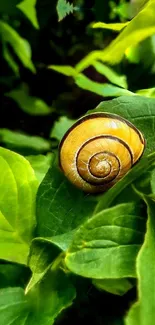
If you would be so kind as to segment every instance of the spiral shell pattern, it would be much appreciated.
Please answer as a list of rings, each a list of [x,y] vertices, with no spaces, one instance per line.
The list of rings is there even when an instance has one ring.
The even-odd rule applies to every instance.
[[[59,151],[59,159],[61,168],[68,179],[78,187],[84,191],[92,193],[99,192],[103,192],[113,185],[126,174],[129,169],[139,160],[143,153],[145,145],[145,141],[141,132],[131,123],[118,115],[100,112],[102,113],[95,113],[85,116],[77,121],[65,134],[60,144]]]

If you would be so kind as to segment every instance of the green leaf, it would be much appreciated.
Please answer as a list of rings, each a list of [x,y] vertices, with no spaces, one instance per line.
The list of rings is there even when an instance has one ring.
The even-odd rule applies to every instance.
[[[125,55],[129,62],[134,63],[139,63],[141,59],[140,53],[141,55],[140,46],[138,45],[134,46],[132,46],[126,49],[125,54]],[[142,93],[141,95],[143,95]]]
[[[0,324],[3,325],[9,324],[28,325],[52,325],[55,319],[60,313],[64,309],[71,305],[73,300],[75,297],[75,290],[66,275],[60,271],[57,270],[56,272],[49,272],[45,279],[31,292],[27,295],[25,295],[24,290],[20,288],[9,288],[0,290]]]
[[[107,112],[117,114],[125,118],[131,122],[141,131],[144,136],[146,140],[146,145],[145,154],[151,153],[151,152],[155,151],[155,99],[147,98],[139,96],[123,96],[116,99],[115,99],[108,101],[101,102],[96,108],[95,110],[88,111],[88,113],[97,112]]]
[[[108,86],[115,90],[115,87],[111,85],[107,84],[102,85],[101,83],[93,82],[89,79],[83,74],[79,74],[75,67],[74,68],[70,66],[61,66],[51,65],[53,66],[49,66],[49,68],[54,70],[67,76],[73,77],[75,80],[75,82],[80,83],[77,85],[81,86],[83,79],[83,84],[85,83],[86,85],[91,82],[94,84],[94,88],[96,84],[96,88],[101,89],[98,87],[102,87],[106,92],[106,87],[108,90]],[[126,78],[125,76],[121,76],[109,67],[100,62],[96,61],[93,61],[91,64],[99,73],[105,76],[109,80],[113,83],[118,85],[124,88],[127,88],[127,83]],[[117,90],[121,91],[122,89],[116,87],[116,91]],[[133,94],[131,92],[127,91],[126,94],[131,93],[129,94]]]
[[[13,57],[8,48],[6,43],[3,43],[3,55],[4,59],[5,59],[12,70],[14,71],[15,75],[19,76],[19,67],[17,63],[15,61]]]
[[[32,241],[32,243],[29,257],[28,262],[28,264],[32,272],[32,276],[26,288],[26,293],[34,287],[44,276],[47,272],[51,266],[55,258],[59,255],[61,251],[60,250],[57,246],[53,245],[51,245],[51,241],[43,238],[37,238]]]
[[[106,83],[100,84],[102,83],[96,82],[91,80],[83,74],[81,73],[77,75],[75,79],[75,83],[81,88],[87,90],[88,90],[97,94],[104,97],[114,97],[126,95],[127,96],[131,96],[135,94],[132,92],[122,88]]]
[[[34,73],[35,72],[35,68],[31,60],[31,50],[30,45],[27,40],[26,40],[19,36],[19,34],[10,26],[6,23],[2,21],[0,21],[0,36],[2,40],[4,43],[8,43],[13,49],[15,53],[18,57],[21,62],[24,66],[25,67],[29,69]]]
[[[148,97],[155,98],[155,88],[150,88],[146,89],[143,89],[136,91],[136,94],[142,96]]]
[[[0,289],[8,287],[16,287],[18,286],[25,287],[25,283],[26,283],[30,275],[30,270],[26,267],[22,265],[18,264],[13,264],[9,263],[11,264],[0,264]]]
[[[109,23],[97,22],[98,23],[93,23],[92,26],[92,28],[98,28],[107,29],[115,31],[119,31],[118,32],[120,31],[129,24],[129,22],[121,23]]]
[[[55,269],[61,262],[63,255],[64,254],[60,254],[62,250],[63,251],[66,251],[71,243],[75,232],[75,230],[67,233],[49,238],[44,238],[40,237],[33,239],[31,247],[28,262],[28,264],[32,272],[32,276],[26,288],[26,292],[27,292],[33,288],[45,275],[50,268]]]
[[[112,83],[124,88],[127,88],[127,83],[126,76],[124,75],[120,75],[114,71],[114,70],[100,62],[94,61],[92,64],[92,65],[96,70],[97,71],[101,74],[105,76],[106,76],[107,79]]]
[[[66,265],[72,272],[81,276],[98,279],[116,279],[130,277],[136,277],[135,263],[137,254],[143,241],[145,230],[145,218],[141,217],[142,212],[140,207],[133,203],[126,204],[121,204],[112,208],[106,209],[97,214],[84,223],[75,234],[72,244],[66,254],[65,261]]]
[[[55,138],[60,141],[65,133],[76,121],[77,120],[72,120],[64,116],[61,116],[58,121],[55,122],[50,134],[51,139],[52,138]]]
[[[56,10],[57,8],[58,20],[60,21],[65,18],[65,17],[71,13],[73,13],[74,8],[72,3],[71,5],[68,1],[64,0],[58,0]]]
[[[19,263],[26,264],[29,251],[29,245],[32,239],[35,225],[35,205],[36,193],[38,185],[38,182],[35,177],[34,172],[29,163],[24,157],[3,148],[0,148],[0,172],[1,176],[0,181],[0,258],[6,260]]]
[[[130,290],[133,286],[133,284],[129,280],[125,278],[120,278],[122,279],[107,279],[97,280],[93,280],[93,283],[96,288],[100,290],[106,291],[115,295],[119,295],[121,296],[123,295]]]
[[[90,52],[87,56],[78,63],[76,67],[79,72],[83,71],[87,67],[91,64],[93,60],[102,60],[103,62],[107,62],[111,64],[117,64],[122,60],[126,50],[131,46],[134,46],[155,33],[155,26],[154,15],[151,14],[155,9],[155,4],[154,0],[150,0],[146,5],[143,10],[140,11],[128,24],[121,33],[117,36],[115,40],[110,43],[110,45],[103,50]]]
[[[23,111],[31,115],[37,116],[38,115],[47,115],[49,114],[54,110],[48,106],[42,99],[32,96],[29,95],[28,90],[26,86],[22,86],[22,87],[12,90],[4,95],[6,95],[8,97],[12,98],[18,105]]]
[[[17,7],[18,8],[19,8],[24,14],[31,22],[36,29],[39,29],[39,26],[37,18],[36,8],[35,8],[37,0],[24,0],[18,4]]]
[[[152,193],[155,194],[155,169],[154,169],[151,174],[150,180],[151,190]]]
[[[155,303],[155,297],[154,293],[155,283],[155,267],[154,263],[155,255],[155,220],[154,215],[155,207],[154,196],[152,199],[148,197],[143,197],[146,201],[148,210],[148,215],[147,230],[144,243],[138,255],[137,262],[138,287],[138,294],[139,298],[137,303],[132,306],[126,318],[126,325],[153,325],[155,317],[155,311],[154,307]]]
[[[19,132],[11,131],[7,129],[0,129],[0,141],[3,143],[5,143],[6,147],[12,149],[17,150],[22,149],[33,150],[38,153],[39,152],[45,152],[50,150],[51,146],[49,141],[43,138],[36,136],[31,136],[26,134],[22,134]]]
[[[71,77],[75,77],[77,73],[75,68],[74,68],[71,66],[62,66],[53,65],[49,66],[49,69],[51,69],[57,72],[64,74],[66,76]]]
[[[41,183],[47,172],[50,167],[52,162],[53,156],[52,154],[49,154],[45,156],[43,155],[37,155],[27,156],[26,159],[28,160],[34,171],[37,179],[38,179],[39,183]]]
[[[79,226],[82,222],[93,214],[93,210],[96,203],[96,198],[88,195],[79,190],[69,182],[60,170],[56,167],[54,162],[52,162],[52,165],[45,177],[40,185],[37,195],[37,210],[36,208],[38,226],[37,230],[40,237],[50,237],[62,234],[70,231],[74,229]]]

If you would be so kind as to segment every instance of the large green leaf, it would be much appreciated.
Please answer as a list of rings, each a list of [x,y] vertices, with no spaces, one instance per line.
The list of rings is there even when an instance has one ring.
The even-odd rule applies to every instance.
[[[147,202],[148,210],[148,215],[147,230],[144,243],[138,255],[137,262],[138,287],[138,294],[139,298],[137,303],[132,306],[126,318],[126,325],[153,325],[155,317],[155,285],[155,262],[154,264],[155,258],[155,219],[154,215],[155,207],[154,196],[152,199],[148,197],[144,198]]]
[[[25,112],[31,115],[47,115],[51,113],[54,109],[50,108],[42,99],[32,96],[29,95],[28,90],[26,86],[22,86],[22,87],[9,91],[11,92],[4,94],[7,96],[11,98],[16,101],[20,108]]]
[[[56,272],[49,272],[45,279],[31,292],[27,295],[25,295],[24,290],[20,288],[9,288],[0,290],[0,324],[3,325],[9,324],[28,325],[52,325],[55,319],[61,311],[71,305],[73,300],[75,297],[75,290],[66,275],[60,271],[57,270]]]
[[[6,23],[2,21],[0,21],[0,37],[4,43],[8,43],[13,49],[15,53],[24,66],[29,69],[33,72],[35,72],[35,68],[31,60],[31,49],[29,44],[27,40],[23,39],[13,28]]]
[[[136,277],[135,263],[137,254],[143,241],[145,230],[145,218],[141,217],[142,212],[141,207],[136,205],[135,203],[129,203],[127,204],[122,204],[102,211],[84,223],[75,234],[72,244],[66,254],[65,261],[68,268],[74,273],[86,277],[101,279],[114,279],[130,277]]]
[[[35,8],[37,0],[24,0],[18,4],[17,7],[24,13],[26,17],[30,20],[34,27],[38,29],[39,27],[37,17],[36,8]]]
[[[141,42],[143,40],[155,33],[155,23],[153,14],[155,10],[155,0],[150,0],[146,5],[128,24],[115,40],[111,42],[111,44],[102,51],[95,51],[91,52],[83,59],[78,63],[76,67],[78,70],[80,72],[90,65],[92,61],[97,59],[107,63],[114,64],[119,63],[122,59],[125,53],[126,49]]]
[[[93,214],[93,210],[96,204],[96,198],[88,195],[79,190],[69,182],[60,170],[56,167],[54,161],[52,166],[49,170],[39,188],[37,195],[37,220],[38,226],[37,230],[38,232],[38,236],[45,237],[50,237],[58,235],[65,233],[74,229],[78,226],[87,218]]]
[[[35,225],[35,206],[36,192],[38,185],[34,172],[29,163],[25,158],[15,153],[0,147],[0,172],[1,176],[0,181],[0,258],[10,261],[26,264],[29,251],[29,246],[32,239]]]

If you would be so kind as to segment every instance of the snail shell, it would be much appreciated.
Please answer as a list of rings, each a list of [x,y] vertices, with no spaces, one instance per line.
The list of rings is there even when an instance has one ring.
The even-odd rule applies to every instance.
[[[119,179],[123,177],[132,166],[139,160],[143,153],[145,146],[145,141],[141,132],[131,123],[118,115],[100,112],[102,113],[95,113],[85,116],[77,121],[65,134],[61,141],[59,149],[59,158],[60,166],[66,176],[71,182],[84,191],[92,193],[105,191],[116,183]]]

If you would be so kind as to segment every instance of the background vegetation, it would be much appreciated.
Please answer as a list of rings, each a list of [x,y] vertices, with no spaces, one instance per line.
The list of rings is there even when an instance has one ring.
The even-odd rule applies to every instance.
[[[150,301],[154,299],[151,295],[154,275],[153,266],[147,278],[143,265],[148,265],[154,258],[154,232],[155,227],[153,219],[154,204],[149,195],[154,195],[155,185],[154,161],[155,139],[154,133],[155,61],[155,1],[137,0],[126,1],[88,0],[77,0],[72,3],[64,0],[0,0],[0,45],[1,49],[0,100],[1,104],[0,127],[0,161],[1,173],[0,194],[2,215],[0,219],[0,289],[0,324],[28,324],[51,325],[59,313],[56,324],[89,324],[123,325],[154,325],[154,312],[149,310]],[[102,101],[99,110],[117,113],[129,119],[143,131],[147,141],[146,157],[142,163],[111,191],[99,200],[95,197],[85,195],[64,181],[63,175],[57,171],[52,163],[60,140],[64,133],[78,117],[95,108]],[[125,209],[133,220],[130,225],[131,234],[126,232],[127,243],[122,240],[123,236],[119,234],[117,239],[120,246],[128,245],[130,249],[124,252],[130,259],[130,268],[120,256],[121,273],[117,264],[113,266],[112,282],[107,278],[108,268],[103,275],[101,262],[94,268],[87,267],[86,262],[81,270],[78,255],[82,236],[89,236],[87,224],[77,234],[73,241],[73,236],[76,228],[93,213],[92,226],[98,222],[98,213],[102,212],[105,219],[113,227],[113,216],[123,214]],[[143,293],[144,300],[133,307],[127,318],[125,316],[131,305],[141,295],[136,292]],[[146,229],[146,216],[148,220],[146,240],[136,263],[138,271],[133,266],[140,248],[143,242]],[[35,226],[34,205],[37,193],[37,231]],[[134,204],[126,201],[129,195],[134,198]],[[110,220],[105,211],[112,206],[117,210],[109,210]],[[64,253],[70,246],[70,255],[64,258]],[[10,237],[10,225],[16,229]],[[147,256],[145,245],[151,248]],[[69,220],[67,224],[66,217],[69,210]],[[146,283],[141,283],[142,278],[146,278]],[[125,220],[119,225],[123,229]],[[48,273],[52,263],[52,273]],[[134,182],[134,189],[129,185]],[[3,149],[11,149],[11,153]],[[136,283],[140,283],[137,291]],[[35,172],[35,178],[32,170],[31,165]],[[25,288],[28,295],[24,295]]]

